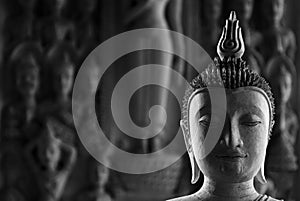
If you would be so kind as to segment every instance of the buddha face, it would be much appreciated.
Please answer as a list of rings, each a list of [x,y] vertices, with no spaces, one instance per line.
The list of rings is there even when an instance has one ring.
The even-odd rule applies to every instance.
[[[240,89],[234,90],[226,90],[227,102],[227,109],[217,109],[217,114],[211,114],[210,106],[210,100],[208,92],[202,92],[193,97],[190,103],[189,112],[189,125],[192,149],[197,163],[203,174],[214,181],[234,183],[247,181],[255,177],[264,161],[268,138],[270,122],[270,112],[268,103],[263,93],[258,90],[254,90],[251,88]],[[226,118],[220,139],[213,149],[205,158],[201,159],[199,150],[205,138],[209,125],[222,125],[222,122],[218,119],[220,115],[219,112],[226,112]]]
[[[37,69],[33,67],[30,67],[26,68],[25,66],[25,69],[19,69],[19,72],[18,70],[16,79],[17,83],[17,89],[21,95],[25,98],[36,96],[35,95],[38,89],[39,83],[39,73]]]
[[[246,21],[250,20],[251,16],[252,16],[254,1],[252,0],[230,0],[232,1],[231,5],[231,9],[236,11],[238,18],[242,21]]]
[[[63,65],[57,68],[56,70],[57,70],[54,74],[54,89],[57,95],[57,96],[62,97],[68,96],[72,89],[73,83],[74,73],[74,69],[72,65],[70,64],[63,64]]]
[[[208,18],[206,19],[211,19],[218,20],[221,14],[222,5],[222,1],[220,0],[205,0],[204,3],[204,9],[203,9],[205,13],[205,16]]]
[[[273,24],[277,24],[280,23],[282,18],[283,18],[284,12],[284,7],[285,1],[283,0],[265,0],[264,9],[265,7],[265,16],[269,22],[269,23]]]
[[[58,162],[60,157],[60,153],[58,144],[56,141],[49,139],[48,139],[41,143],[40,142],[39,153],[39,159],[43,165],[49,168],[49,170],[55,171],[57,167]]]

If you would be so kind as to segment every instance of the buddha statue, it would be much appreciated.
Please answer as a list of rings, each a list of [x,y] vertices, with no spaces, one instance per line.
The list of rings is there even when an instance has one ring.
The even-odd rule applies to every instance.
[[[70,57],[66,56],[61,60],[56,60],[49,65],[49,71],[51,78],[51,87],[50,92],[52,95],[51,99],[41,105],[40,112],[43,118],[51,118],[56,131],[55,135],[59,138],[66,143],[71,145],[75,145],[76,141],[76,135],[73,121],[72,110],[72,101],[70,95],[72,90],[73,84],[74,79],[75,67],[72,61],[68,58]]]
[[[267,176],[273,181],[276,193],[272,195],[280,198],[291,199],[291,191],[293,187],[294,176],[297,170],[297,158],[295,154],[296,140],[299,129],[298,123],[298,119],[295,112],[291,106],[290,102],[292,94],[294,82],[295,80],[293,76],[296,75],[296,69],[292,62],[288,57],[281,55],[272,59],[267,67],[267,76],[274,93],[276,109],[275,116],[275,120],[276,122],[273,131],[273,135],[269,144],[266,164]]]
[[[61,141],[54,136],[55,131],[50,120],[46,123],[46,127],[43,133],[36,139],[31,142],[25,149],[25,150],[29,164],[35,174],[35,177],[39,185],[40,195],[40,201],[58,201],[61,197],[67,180],[70,174],[76,159],[77,152],[73,147],[66,144]]]
[[[266,195],[262,195],[257,192],[254,187],[254,178],[257,177],[261,182],[265,182],[264,169],[264,164],[268,142],[271,132],[273,124],[274,106],[274,100],[272,96],[271,90],[264,78],[249,69],[246,63],[241,58],[245,50],[245,46],[242,35],[242,31],[237,20],[235,12],[231,12],[229,19],[226,22],[217,50],[219,57],[191,82],[186,91],[183,107],[181,124],[192,168],[192,184],[198,181],[201,171],[204,175],[204,185],[194,194],[171,200],[175,201],[218,200],[227,201],[225,200],[235,201],[248,200],[259,201],[271,201],[276,200]],[[222,102],[222,90],[226,98],[226,102]],[[211,150],[207,143],[212,144]],[[221,132],[217,135],[218,127]],[[215,140],[213,145],[211,140]]]
[[[258,31],[254,30],[254,29],[251,23],[251,19],[253,14],[254,0],[225,0],[224,3],[225,9],[223,9],[229,13],[231,10],[235,10],[239,19],[240,25],[242,27],[243,35],[245,42],[246,47],[244,55],[244,57],[251,69],[258,73],[261,73],[262,69],[261,69],[264,65],[264,61],[262,55],[255,49],[259,43],[262,39],[262,36]]]
[[[33,57],[36,63],[39,67],[40,74],[42,74],[42,69],[41,69],[43,62],[43,56],[42,49],[37,42],[30,41],[26,41],[17,45],[13,50],[9,56],[8,60],[7,60],[2,72],[5,76],[2,77],[3,81],[6,84],[1,88],[3,89],[4,99],[7,102],[14,98],[16,94],[15,89],[16,78],[15,77],[17,72],[16,71],[17,66],[19,66],[20,61],[23,60],[28,57]]]
[[[38,91],[39,85],[39,67],[35,59],[32,55],[30,55],[18,61],[14,69],[15,91],[16,96],[9,102],[5,105],[2,112],[1,125],[1,140],[5,141],[8,140],[16,140],[21,142],[26,143],[36,135],[38,126],[36,123],[37,108],[36,97]]]
[[[294,33],[289,29],[283,25],[282,20],[284,15],[285,5],[285,0],[263,0],[261,8],[263,8],[263,19],[265,19],[265,23],[262,26],[262,31],[263,39],[258,45],[258,49],[263,56],[266,63],[274,56],[277,50],[277,41],[281,41],[284,54],[289,57],[293,61],[294,61],[296,49],[296,41]]]

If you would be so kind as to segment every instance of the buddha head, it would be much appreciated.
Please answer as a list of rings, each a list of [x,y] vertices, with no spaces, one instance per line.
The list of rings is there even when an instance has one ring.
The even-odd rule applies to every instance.
[[[284,15],[285,7],[285,0],[264,0],[263,3],[264,12],[266,19],[270,25],[275,25],[280,24],[282,19]]]
[[[59,144],[60,144],[58,139],[54,137],[54,130],[52,126],[48,123],[47,122],[47,126],[40,139],[38,145],[38,158],[41,163],[44,167],[46,167],[51,171],[55,171],[57,168],[61,154]]]
[[[64,97],[68,97],[72,89],[74,80],[75,67],[73,63],[67,58],[65,58],[65,59],[56,63],[53,67],[53,82],[54,91],[55,95],[59,98]]]
[[[16,86],[17,90],[21,96],[25,99],[35,96],[37,92],[39,85],[39,77],[40,79],[39,73],[39,69],[38,65],[36,61],[32,55],[28,55],[30,56],[26,57],[19,62],[15,70],[16,74]]]
[[[196,183],[201,172],[208,178],[216,182],[235,183],[251,181],[256,175],[260,182],[265,182],[264,171],[264,164],[267,147],[273,124],[273,120],[274,102],[270,88],[266,81],[258,74],[251,71],[241,57],[244,55],[245,47],[241,31],[235,12],[231,12],[229,19],[226,22],[217,50],[219,57],[190,83],[186,91],[183,107],[181,124],[192,168],[192,183]],[[207,136],[209,128],[213,131],[217,126],[222,126],[221,132],[212,150],[204,156],[202,150],[205,140],[210,136]],[[212,109],[212,97],[218,97],[222,90],[225,91],[226,101],[225,108],[220,105],[215,105]],[[211,92],[215,94],[211,97]],[[224,120],[220,117],[224,116]]]

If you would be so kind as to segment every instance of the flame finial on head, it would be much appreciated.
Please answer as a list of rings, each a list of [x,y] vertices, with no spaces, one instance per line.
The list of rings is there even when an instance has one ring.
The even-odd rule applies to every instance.
[[[222,34],[217,47],[217,52],[221,60],[223,60],[226,58],[232,57],[237,58],[241,58],[243,55],[245,51],[245,46],[242,34],[242,30],[237,19],[235,11],[231,11],[229,18],[229,19],[226,20],[226,24],[224,28],[223,29]]]

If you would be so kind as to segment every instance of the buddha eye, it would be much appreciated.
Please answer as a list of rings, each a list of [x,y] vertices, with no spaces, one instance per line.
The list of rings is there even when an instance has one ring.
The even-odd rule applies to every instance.
[[[209,126],[210,122],[210,116],[209,115],[205,115],[201,117],[200,117],[199,121],[198,121],[200,125],[205,126]]]
[[[248,122],[242,122],[242,125],[253,127],[258,125],[262,123],[261,121],[250,121]]]
[[[254,127],[262,123],[261,119],[258,116],[254,115],[247,115],[243,117],[242,117],[240,121],[241,123],[241,125],[252,127]]]

